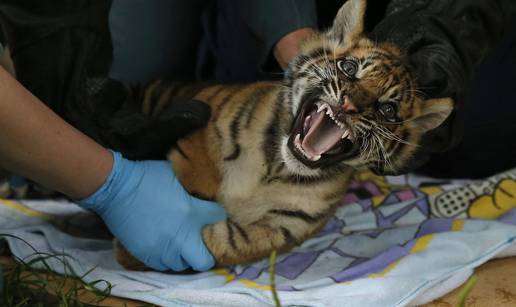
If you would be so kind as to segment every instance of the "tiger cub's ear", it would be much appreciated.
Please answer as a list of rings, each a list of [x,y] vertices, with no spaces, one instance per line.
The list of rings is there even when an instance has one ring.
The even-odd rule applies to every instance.
[[[430,130],[434,129],[441,125],[448,117],[451,113],[454,106],[452,98],[441,98],[439,99],[431,99],[421,102],[421,108],[418,115],[411,122],[412,128],[417,129],[422,132],[426,132]]]
[[[364,26],[364,18],[366,10],[366,0],[348,0],[339,10],[333,24],[333,26],[328,33],[330,37],[339,40],[345,44],[349,44],[358,38],[362,34]]]

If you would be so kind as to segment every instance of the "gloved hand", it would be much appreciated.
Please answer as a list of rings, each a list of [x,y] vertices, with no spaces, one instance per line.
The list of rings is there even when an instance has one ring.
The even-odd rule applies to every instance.
[[[210,269],[214,264],[214,259],[202,241],[201,230],[204,225],[214,223],[225,218],[224,210],[215,203],[196,199],[186,192],[174,174],[168,161],[148,161],[136,162],[125,159],[117,152],[113,152],[114,161],[111,173],[104,184],[92,195],[79,202],[83,207],[94,211],[100,215],[111,231],[131,254],[148,266],[157,270],[168,270],[181,271],[191,266],[195,270],[201,271]]]
[[[416,1],[402,0],[391,0],[388,5],[386,15],[370,34],[370,38],[378,42],[387,41],[396,45],[402,49],[411,74],[416,81],[419,90],[425,98],[451,97],[455,104],[455,109],[451,116],[438,128],[426,134],[417,150],[411,166],[407,167],[404,172],[413,171],[428,161],[433,155],[445,152],[459,144],[462,138],[466,96],[469,91],[470,83],[475,66],[492,50],[505,31],[509,31],[507,24],[516,12],[516,0],[479,0],[475,1],[463,0],[420,0]]]

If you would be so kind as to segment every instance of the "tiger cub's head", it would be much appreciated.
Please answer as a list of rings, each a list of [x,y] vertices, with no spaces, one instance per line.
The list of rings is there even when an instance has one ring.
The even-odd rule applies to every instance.
[[[414,155],[423,134],[441,125],[454,108],[450,98],[426,100],[418,94],[416,82],[407,69],[403,53],[394,44],[373,42],[363,35],[363,22],[366,6],[366,0],[348,0],[339,11],[332,27],[328,32],[315,35],[302,44],[300,54],[291,62],[286,75],[287,96],[291,103],[294,122],[283,144],[282,157],[289,170],[300,175],[320,175],[325,170],[342,164],[357,167],[366,166],[388,174],[398,173]]]

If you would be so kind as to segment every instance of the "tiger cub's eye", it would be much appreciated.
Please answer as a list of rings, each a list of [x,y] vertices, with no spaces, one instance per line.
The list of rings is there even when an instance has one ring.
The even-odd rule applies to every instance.
[[[396,115],[397,109],[396,111],[396,106],[392,103],[386,102],[388,103],[381,103],[378,107],[378,108],[380,112],[387,120],[391,121],[395,121],[396,119]]]
[[[337,62],[337,66],[341,72],[342,71],[347,77],[355,77],[358,71],[358,64],[356,61],[349,59],[345,59],[347,60],[340,60]]]

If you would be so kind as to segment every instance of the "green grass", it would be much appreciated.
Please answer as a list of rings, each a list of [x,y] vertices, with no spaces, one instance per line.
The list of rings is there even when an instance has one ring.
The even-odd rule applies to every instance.
[[[277,252],[274,249],[271,253],[269,260],[269,269],[270,283],[272,296],[274,301],[275,307],[281,307],[281,302],[280,302],[276,287],[275,276],[275,270]]]
[[[52,255],[39,252],[35,250],[32,246],[22,239],[6,234],[0,234],[0,238],[5,237],[10,237],[15,238],[24,242],[34,250],[34,254],[26,258],[31,260],[27,261],[18,258],[16,262],[3,265],[2,269],[3,285],[0,300],[0,306],[11,307],[23,307],[27,306],[44,307],[48,306],[71,307],[96,306],[111,294],[112,285],[107,281],[101,279],[89,282],[85,282],[83,278],[90,274],[95,268],[80,276],[75,274],[66,260],[68,256],[63,254],[59,255]],[[48,262],[51,258],[60,262],[63,266],[64,275],[53,274]],[[90,292],[91,299],[86,302],[79,300],[79,295],[85,291]],[[41,267],[45,269],[34,269],[35,266]]]
[[[475,285],[477,281],[477,277],[473,274],[468,280],[463,287],[458,297],[457,307],[464,307],[466,301],[468,297]]]

